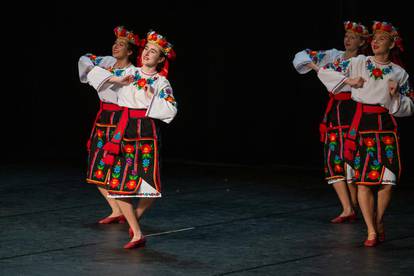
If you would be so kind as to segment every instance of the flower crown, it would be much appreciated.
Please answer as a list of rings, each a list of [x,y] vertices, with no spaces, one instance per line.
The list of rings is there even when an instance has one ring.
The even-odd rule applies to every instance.
[[[374,33],[379,31],[384,32],[391,36],[391,37],[394,41],[397,47],[402,51],[403,51],[402,38],[401,38],[399,33],[397,30],[391,23],[387,22],[374,21],[374,23],[372,27],[372,31],[373,35]]]
[[[140,46],[141,40],[140,42],[139,36],[135,34],[131,31],[129,31],[122,26],[117,26],[119,27],[114,28],[114,32],[117,38],[123,38],[127,40],[128,42],[138,46]]]
[[[173,45],[166,40],[166,38],[156,32],[151,30],[151,31],[148,32],[147,37],[147,42],[152,43],[153,43],[159,46],[164,54],[168,56],[168,55],[172,49]]]
[[[347,22],[344,22],[344,27],[345,31],[351,31],[359,35],[364,36],[369,36],[369,33],[366,27],[363,25],[362,24],[349,21],[345,21]]]

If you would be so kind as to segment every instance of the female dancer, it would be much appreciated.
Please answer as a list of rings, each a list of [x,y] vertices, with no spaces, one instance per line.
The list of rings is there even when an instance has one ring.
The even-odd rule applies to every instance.
[[[103,146],[111,137],[121,115],[122,108],[118,106],[118,100],[117,93],[109,87],[105,87],[105,89],[101,89],[98,94],[100,101],[100,108],[98,112],[87,144],[88,155],[87,183],[95,184],[112,209],[112,213],[107,217],[99,221],[100,224],[119,223],[125,223],[125,219],[117,203],[114,199],[108,198],[108,193],[105,187],[109,177],[109,166],[98,161],[102,158],[102,151],[100,150]],[[96,88],[100,83],[102,79],[90,77],[94,74],[89,74],[94,67],[98,66],[105,69],[114,76],[121,76],[125,74],[125,70],[133,66],[131,62],[135,62],[140,41],[139,37],[121,26],[114,29],[116,40],[112,47],[112,56],[99,57],[89,54],[81,57],[78,64],[81,83],[87,83]]]
[[[318,76],[330,91],[337,93],[343,85],[351,85],[352,99],[357,102],[357,108],[345,141],[345,157],[347,161],[352,162],[355,170],[355,182],[358,187],[358,199],[368,232],[364,245],[370,247],[377,245],[377,242],[385,240],[383,219],[385,211],[390,202],[392,186],[397,184],[400,174],[400,167],[399,144],[397,126],[394,117],[411,116],[414,112],[414,105],[411,97],[412,92],[409,86],[408,74],[400,65],[399,52],[403,50],[400,35],[390,22],[375,22],[373,26],[373,38],[371,45],[374,56],[359,56],[351,59],[345,64],[343,72],[338,72],[328,68],[319,70]],[[374,208],[374,199],[373,188],[378,188],[376,212]]]
[[[176,102],[173,95],[171,86],[166,77],[168,73],[168,64],[175,56],[172,46],[163,36],[151,30],[147,36],[147,42],[141,56],[142,68],[131,67],[126,70],[125,76],[117,77],[110,74],[102,68],[96,67],[90,72],[94,78],[102,80],[96,85],[98,92],[106,85],[115,85],[118,97],[118,105],[123,107],[123,111],[111,140],[104,145],[102,158],[99,163],[107,164],[111,166],[107,187],[109,197],[115,199],[130,226],[131,241],[123,247],[127,249],[145,246],[146,240],[140,229],[136,213],[131,202],[131,198],[156,198],[161,197],[161,190],[159,166],[159,156],[158,135],[154,120],[157,119],[167,123],[171,122],[177,113]]]
[[[342,213],[330,221],[333,223],[341,223],[349,221],[353,221],[356,219],[355,208],[357,205],[357,191],[355,185],[352,181],[353,169],[344,161],[343,146],[344,137],[347,132],[352,119],[356,104],[351,98],[350,87],[345,85],[337,94],[329,93],[330,97],[322,122],[320,125],[321,141],[324,142],[324,156],[325,164],[324,169],[327,183],[333,186],[337,194],[342,206]],[[295,67],[300,74],[304,74],[312,70],[318,71],[320,67],[330,68],[336,71],[340,72],[344,70],[343,65],[347,63],[350,58],[365,52],[366,45],[366,41],[368,37],[368,32],[365,26],[352,22],[348,21],[344,23],[345,34],[344,37],[344,43],[345,51],[339,51],[335,49],[324,51],[317,51],[305,50],[297,53],[293,62]]]

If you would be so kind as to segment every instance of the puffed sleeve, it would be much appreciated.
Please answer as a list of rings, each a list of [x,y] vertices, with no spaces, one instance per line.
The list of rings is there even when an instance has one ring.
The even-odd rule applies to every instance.
[[[408,73],[404,71],[402,77],[399,82],[399,95],[394,96],[389,107],[389,113],[397,117],[403,117],[412,116],[414,113],[414,105],[413,100],[410,96],[413,92],[410,86],[409,77]]]
[[[359,67],[363,66],[366,57],[361,55],[360,56],[352,58],[342,61],[339,65],[342,69],[341,71],[337,71],[329,66],[325,66],[319,69],[318,73],[318,77],[325,86],[327,90],[335,94],[339,92],[343,86],[346,79],[355,75],[359,75]]]
[[[102,88],[104,83],[111,77],[113,76],[113,74],[107,70],[97,66],[94,66],[87,75],[86,79],[89,84],[93,87],[94,87],[96,91],[100,92],[101,88]]]
[[[305,50],[301,51],[296,54],[293,61],[293,65],[297,71],[297,72],[301,74],[305,74],[312,70],[312,69],[306,66],[307,65],[313,62],[319,67],[322,67],[330,63],[331,63],[341,55],[344,53],[335,49],[315,51],[308,49]]]
[[[173,91],[171,86],[169,82],[166,78],[163,78],[157,88],[155,92],[150,105],[147,112],[147,116],[156,119],[158,119],[166,123],[170,123],[173,120],[177,113],[177,104],[175,99],[173,95]]]
[[[98,66],[102,68],[107,68],[113,66],[114,63],[115,65],[116,60],[114,57],[110,56],[96,56],[92,54],[87,54],[85,55],[80,57],[78,63],[79,77],[81,82],[83,83],[87,83],[87,74],[96,66]]]

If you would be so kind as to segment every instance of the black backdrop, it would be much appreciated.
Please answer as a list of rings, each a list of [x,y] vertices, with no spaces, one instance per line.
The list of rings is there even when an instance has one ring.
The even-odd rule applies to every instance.
[[[171,125],[163,127],[163,156],[167,159],[225,163],[264,164],[273,163],[321,167],[323,149],[318,141],[318,127],[327,99],[327,94],[314,74],[298,75],[291,62],[296,52],[307,47],[317,49],[342,48],[343,28],[342,22],[346,20],[360,21],[371,27],[373,19],[391,21],[399,28],[405,41],[406,51],[404,58],[409,72],[413,72],[414,60],[414,39],[408,4],[399,3],[397,7],[385,6],[369,1],[340,1],[288,2],[276,7],[256,1],[246,4],[205,1],[195,4],[170,1],[165,3],[158,1],[144,3],[136,1],[123,8],[122,3],[92,4],[71,2],[52,5],[35,3],[9,8],[8,17],[3,18],[4,63],[2,109],[4,130],[2,135],[3,163],[71,160],[82,164],[86,158],[85,143],[98,107],[98,98],[90,86],[78,83],[77,60],[83,53],[92,52],[98,55],[109,55],[114,38],[112,29],[118,25],[123,25],[142,35],[152,28],[164,34],[174,43],[178,60],[172,65],[170,78],[179,104],[179,114]],[[409,174],[414,163],[413,118],[400,119],[404,167]]]

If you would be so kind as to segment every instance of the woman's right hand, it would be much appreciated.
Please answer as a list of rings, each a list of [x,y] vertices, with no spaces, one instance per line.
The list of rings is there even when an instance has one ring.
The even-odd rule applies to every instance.
[[[358,77],[354,78],[347,78],[349,79],[345,80],[345,84],[347,84],[353,88],[362,88],[364,84],[364,83],[366,80],[361,77]]]
[[[305,65],[307,66],[307,67],[317,72],[319,71],[319,67],[314,63],[312,62]]]
[[[114,76],[110,78],[109,78],[108,82],[121,85],[128,85],[134,81],[134,76],[132,75],[128,75],[126,76],[118,77]]]

